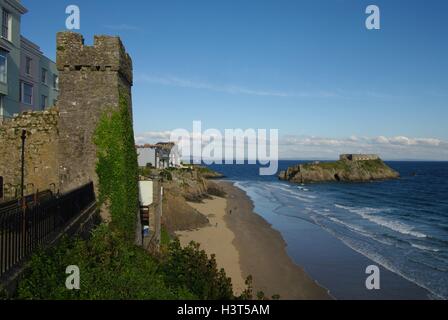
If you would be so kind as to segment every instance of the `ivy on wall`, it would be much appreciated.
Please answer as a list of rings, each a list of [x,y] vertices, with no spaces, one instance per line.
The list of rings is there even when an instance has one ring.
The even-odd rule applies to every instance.
[[[119,98],[119,109],[115,111],[103,114],[95,131],[94,142],[97,147],[98,159],[96,170],[99,180],[98,191],[99,189],[99,206],[106,205],[112,220],[111,225],[118,230],[127,238],[130,240],[134,239],[135,233],[135,223],[138,210],[138,165],[133,132],[131,115],[129,111],[129,101],[125,94],[120,93]]]

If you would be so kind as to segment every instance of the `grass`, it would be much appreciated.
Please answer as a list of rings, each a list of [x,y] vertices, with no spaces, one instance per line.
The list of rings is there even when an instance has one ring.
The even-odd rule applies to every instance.
[[[354,166],[358,166],[366,170],[370,171],[374,171],[380,169],[382,169],[386,167],[383,161],[379,159],[375,160],[357,161],[354,162],[344,161],[339,160],[332,162],[321,162],[317,164],[311,163],[303,165],[304,168],[308,170],[320,170],[318,169],[328,170],[347,171],[351,170]]]

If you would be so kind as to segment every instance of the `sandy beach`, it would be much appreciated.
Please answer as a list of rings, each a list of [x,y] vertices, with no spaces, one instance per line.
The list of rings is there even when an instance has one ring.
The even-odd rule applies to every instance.
[[[228,194],[226,198],[214,197],[201,203],[188,203],[210,219],[210,225],[196,230],[177,232],[182,245],[187,245],[191,240],[200,243],[202,248],[209,254],[216,254],[218,266],[223,267],[232,279],[235,293],[239,293],[245,288],[244,281],[248,275],[252,275],[254,292],[263,291],[268,298],[277,293],[283,299],[330,299],[326,289],[322,288],[291,260],[286,251],[286,245],[279,232],[275,230],[261,217],[253,212],[253,203],[243,190],[235,187],[230,182],[218,182]]]
[[[228,276],[232,278],[232,283],[235,294],[240,294],[245,288],[245,279],[243,276],[240,261],[240,255],[234,243],[235,235],[230,229],[225,220],[227,202],[226,198],[212,197],[212,199],[203,200],[203,203],[199,203],[187,202],[190,205],[208,218],[210,222],[209,226],[189,231],[182,231],[176,232],[182,246],[187,246],[192,240],[200,244],[202,249],[206,251],[208,255],[216,254],[216,260],[219,268],[224,268]]]

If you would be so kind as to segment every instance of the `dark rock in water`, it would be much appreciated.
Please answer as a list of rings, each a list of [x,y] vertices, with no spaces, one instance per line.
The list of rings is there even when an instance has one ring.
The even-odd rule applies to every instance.
[[[399,178],[399,173],[395,171],[388,166],[380,159],[374,160],[363,160],[357,161],[345,160],[341,160],[333,162],[325,162],[302,164],[290,167],[285,171],[281,171],[279,175],[279,179],[297,183],[330,182],[364,182],[376,180],[394,179]]]

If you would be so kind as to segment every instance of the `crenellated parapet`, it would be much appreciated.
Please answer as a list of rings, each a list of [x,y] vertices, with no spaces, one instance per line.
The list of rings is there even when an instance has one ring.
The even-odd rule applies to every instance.
[[[107,71],[118,72],[131,86],[133,82],[132,73],[132,61],[129,55],[126,51],[119,37],[99,35],[94,36],[94,42],[93,46],[85,46],[83,35],[73,32],[59,32],[57,35],[57,67],[59,72],[70,71],[81,71],[102,72]]]

